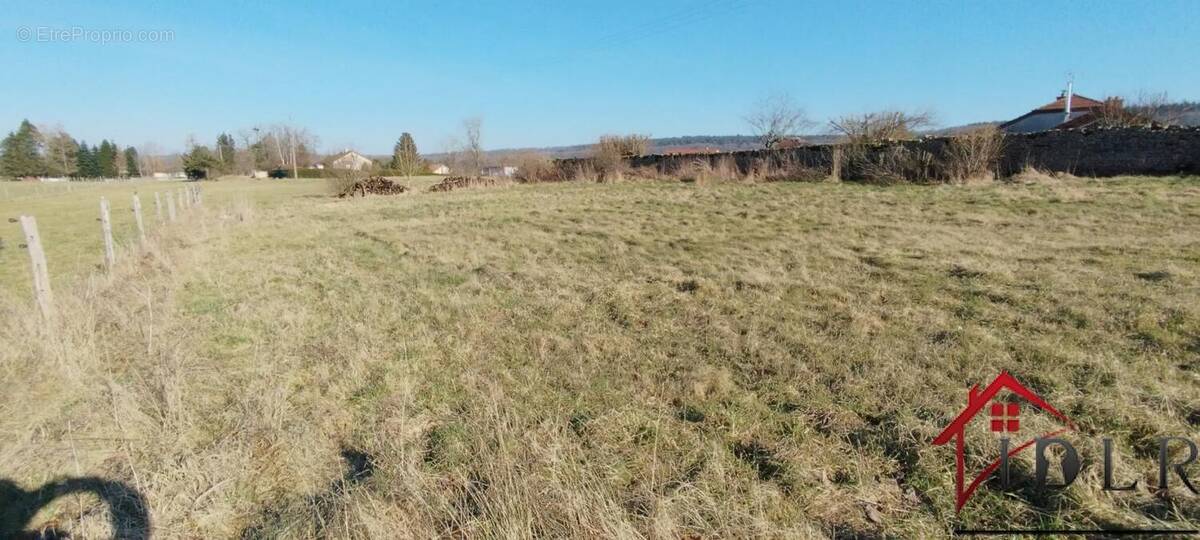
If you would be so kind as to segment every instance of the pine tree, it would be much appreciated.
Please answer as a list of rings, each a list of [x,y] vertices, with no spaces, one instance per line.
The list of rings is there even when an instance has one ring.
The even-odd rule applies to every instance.
[[[117,150],[116,145],[106,140],[103,140],[95,154],[96,168],[97,176],[108,178],[114,178],[118,176]]]
[[[189,153],[182,156],[183,168],[188,177],[192,179],[203,179],[210,178],[210,174],[221,165],[221,162],[207,147],[198,145],[194,147]]]
[[[390,168],[398,171],[407,176],[410,176],[419,170],[420,157],[411,134],[404,132],[394,147],[393,156],[390,166]]]
[[[41,137],[37,130],[28,120],[24,120],[16,132],[10,132],[6,138],[0,143],[0,174],[15,177],[40,176],[46,174],[46,168],[41,153]]]
[[[127,147],[123,153],[124,157],[126,174],[130,177],[140,177],[142,174],[140,168],[140,160],[136,148],[132,147]]]
[[[85,141],[80,141],[76,156],[76,173],[79,178],[93,178],[98,176],[95,152]]]
[[[130,177],[141,177],[137,149],[133,147],[127,147],[124,152],[126,174]]]

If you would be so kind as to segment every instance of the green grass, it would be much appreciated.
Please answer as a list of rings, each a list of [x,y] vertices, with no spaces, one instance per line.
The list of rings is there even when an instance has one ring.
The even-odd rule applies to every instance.
[[[1195,179],[1124,179],[1030,185],[934,187],[780,183],[759,185],[654,183],[537,185],[343,200],[289,196],[242,226],[210,227],[206,236],[164,242],[165,270],[138,267],[79,310],[64,343],[20,345],[28,328],[11,322],[4,334],[6,380],[25,382],[0,407],[1,475],[28,487],[78,470],[127,480],[147,493],[160,536],[362,537],[429,536],[746,537],[944,536],[951,526],[1200,526],[1198,497],[1183,494],[1166,504],[1145,492],[1100,493],[1100,436],[1115,438],[1122,480],[1154,483],[1154,437],[1170,434],[1200,439],[1200,229],[1200,183]],[[987,382],[1003,369],[1011,372],[1077,421],[1085,473],[1063,496],[1048,498],[984,488],[957,519],[953,510],[953,450],[930,442],[965,403],[968,385]],[[339,447],[371,454],[374,475],[344,487]],[[969,435],[974,468],[993,451],[993,436],[982,429]],[[61,523],[86,522],[70,504],[50,513]],[[1030,431],[1050,424],[1030,412],[1022,418]]]
[[[108,183],[70,182],[47,184],[28,182],[5,182],[0,185],[0,218],[14,219],[20,215],[32,215],[37,219],[51,274],[52,286],[62,286],[77,279],[80,275],[95,271],[103,262],[103,243],[99,220],[99,199],[103,196],[110,200],[114,240],[125,247],[137,242],[137,234],[132,208],[132,195],[138,193],[141,200],[144,221],[149,231],[159,227],[154,208],[154,194],[178,193],[179,188],[194,184],[180,181],[133,181]],[[212,204],[225,205],[237,199],[245,199],[269,206],[296,197],[323,193],[321,180],[302,180],[295,181],[251,180],[230,180],[200,183]],[[30,294],[31,280],[27,252],[19,247],[24,241],[19,223],[8,222],[0,229],[4,247],[0,252],[0,291],[9,296],[25,297]],[[162,201],[164,217],[166,202],[165,197]]]

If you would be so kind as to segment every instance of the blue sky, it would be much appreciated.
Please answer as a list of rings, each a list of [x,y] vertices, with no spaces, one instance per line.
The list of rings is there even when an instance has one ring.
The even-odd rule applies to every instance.
[[[412,132],[421,151],[436,152],[467,116],[482,116],[485,148],[582,144],[606,133],[640,132],[660,136],[748,133],[743,117],[755,101],[772,92],[789,92],[814,120],[890,107],[933,111],[942,125],[1011,118],[1054,98],[1072,73],[1078,93],[1091,97],[1165,91],[1174,99],[1199,100],[1200,0],[1121,1],[819,2],[748,0],[646,1],[436,2],[69,2],[26,0],[4,6],[0,56],[5,82],[0,88],[0,130],[12,130],[23,117],[40,124],[60,124],[77,137],[96,142],[105,137],[130,146],[152,141],[164,150],[179,150],[189,135],[210,144],[218,133],[289,120],[314,132],[326,151],[352,146],[371,153],[387,153],[401,132]],[[21,42],[20,28],[78,28],[174,31],[174,39],[167,43]]]

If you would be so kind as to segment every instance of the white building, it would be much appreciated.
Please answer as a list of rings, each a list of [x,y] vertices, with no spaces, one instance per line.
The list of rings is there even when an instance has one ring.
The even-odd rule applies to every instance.
[[[430,164],[430,173],[437,175],[446,175],[450,174],[450,168],[444,164],[436,163],[438,164]]]
[[[348,149],[328,157],[319,164],[316,168],[322,168],[359,170],[370,168],[373,163],[371,159],[355,151]]]
[[[504,177],[510,177],[514,175],[518,172],[518,168],[514,166],[503,165],[499,166],[488,166],[481,169],[481,176]]]

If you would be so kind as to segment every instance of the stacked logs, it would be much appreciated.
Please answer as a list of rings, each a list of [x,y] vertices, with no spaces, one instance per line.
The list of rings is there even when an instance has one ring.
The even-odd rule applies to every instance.
[[[353,186],[339,195],[341,197],[365,196],[368,194],[374,194],[387,195],[404,193],[408,188],[402,185],[380,176],[371,177],[355,182]]]
[[[453,176],[446,178],[441,182],[430,187],[427,191],[434,192],[443,192],[458,189],[480,187],[493,187],[506,186],[512,184],[511,180],[506,178]]]

